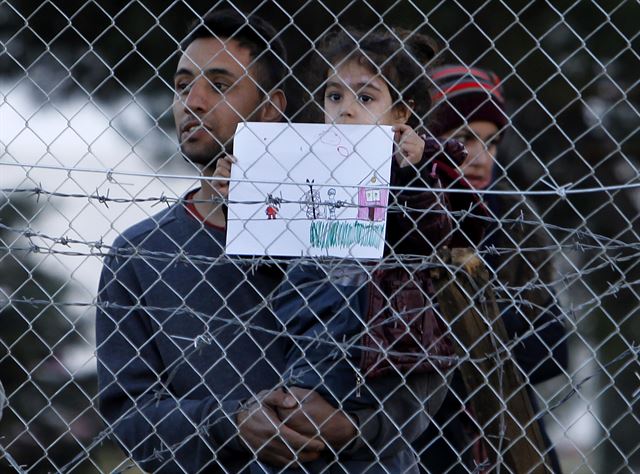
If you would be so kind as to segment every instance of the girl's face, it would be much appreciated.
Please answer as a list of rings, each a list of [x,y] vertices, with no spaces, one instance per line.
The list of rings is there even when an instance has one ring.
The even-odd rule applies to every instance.
[[[386,82],[380,76],[375,74],[356,60],[352,60],[342,64],[334,70],[330,70],[324,97],[324,103],[325,123],[344,124],[369,124],[392,125],[406,123],[407,115],[404,111],[405,107],[394,107],[392,98]]]

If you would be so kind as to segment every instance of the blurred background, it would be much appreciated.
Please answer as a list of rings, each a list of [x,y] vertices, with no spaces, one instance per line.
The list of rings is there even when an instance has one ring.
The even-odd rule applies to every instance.
[[[199,1],[60,0],[39,2],[0,0],[0,338],[0,378],[10,401],[0,421],[0,472],[20,465],[28,472],[103,472],[130,466],[113,442],[101,435],[105,428],[97,414],[93,325],[95,296],[101,264],[101,247],[130,225],[158,211],[159,197],[178,197],[195,184],[196,170],[179,157],[171,115],[172,77],[178,58],[178,45],[193,20],[225,2]],[[571,363],[569,373],[537,387],[544,404],[557,406],[546,415],[546,424],[567,472],[640,472],[640,369],[637,344],[640,340],[640,172],[640,68],[639,3],[634,0],[526,1],[386,1],[246,1],[232,2],[241,11],[258,13],[273,22],[288,47],[294,75],[301,77],[317,39],[330,27],[352,25],[367,29],[382,24],[400,26],[432,35],[443,48],[438,60],[490,68],[502,78],[513,123],[497,156],[516,188],[529,192],[554,242],[554,259],[561,276],[554,288],[568,317]],[[307,121],[304,89],[292,79],[290,117]]]

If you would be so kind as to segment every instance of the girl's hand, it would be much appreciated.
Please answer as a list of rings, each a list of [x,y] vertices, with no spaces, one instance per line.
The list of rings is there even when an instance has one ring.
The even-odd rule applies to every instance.
[[[392,129],[395,133],[394,139],[398,146],[398,152],[396,155],[396,160],[401,168],[411,165],[417,165],[422,159],[425,146],[425,141],[408,125],[404,124],[402,125],[395,125]]]

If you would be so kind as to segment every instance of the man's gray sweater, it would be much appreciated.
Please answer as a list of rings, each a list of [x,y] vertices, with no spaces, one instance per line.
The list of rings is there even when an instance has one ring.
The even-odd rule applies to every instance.
[[[127,230],[117,239],[105,260],[99,286],[96,326],[100,411],[108,424],[113,437],[143,469],[155,472],[241,472],[251,464],[253,456],[238,439],[235,416],[243,401],[262,390],[274,388],[281,380],[285,340],[268,303],[283,275],[276,265],[254,265],[252,260],[232,259],[224,255],[225,231],[200,222],[183,204],[176,204]],[[408,450],[408,445],[424,428],[415,414],[421,410],[422,401],[414,399],[409,390],[399,390],[388,402],[391,407],[353,414],[360,422],[361,435],[347,450],[375,460],[376,452],[393,447],[397,452]],[[406,420],[400,437],[396,423],[387,414],[394,410],[405,411],[398,416]]]

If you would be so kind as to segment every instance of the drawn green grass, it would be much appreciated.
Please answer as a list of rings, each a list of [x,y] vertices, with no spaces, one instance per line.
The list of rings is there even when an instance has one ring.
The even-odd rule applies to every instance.
[[[336,221],[323,221],[315,220],[311,222],[310,233],[310,243],[312,247],[324,249],[333,248],[348,248],[354,245],[377,248],[381,243],[384,238],[384,224],[369,222],[365,223],[357,221],[352,222]]]

